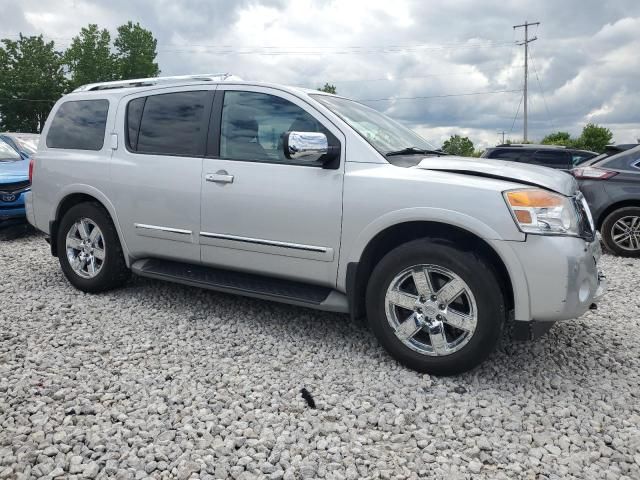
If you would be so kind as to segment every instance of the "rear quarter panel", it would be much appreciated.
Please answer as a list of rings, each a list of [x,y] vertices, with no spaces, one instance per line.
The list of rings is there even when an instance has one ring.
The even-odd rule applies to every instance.
[[[94,196],[105,203],[106,197],[103,193],[109,179],[109,172],[111,155],[110,136],[113,126],[117,101],[107,95],[99,97],[90,94],[78,95],[74,94],[73,98],[63,97],[53,108],[44,126],[36,156],[32,188],[32,200],[36,227],[49,234],[49,222],[55,219],[58,208],[61,202],[67,195],[75,193],[84,193]],[[52,120],[61,104],[71,100],[86,100],[99,98],[109,100],[109,109],[102,148],[97,151],[78,150],[49,148],[47,144],[47,137]]]

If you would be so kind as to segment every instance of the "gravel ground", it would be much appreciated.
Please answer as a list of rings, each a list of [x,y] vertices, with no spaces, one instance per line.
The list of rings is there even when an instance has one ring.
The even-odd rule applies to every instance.
[[[606,256],[602,261],[610,283],[609,295],[597,311],[558,325],[538,343],[507,343],[477,370],[455,378],[436,378],[406,370],[388,357],[365,326],[350,323],[347,317],[136,278],[125,289],[99,295],[85,295],[67,284],[41,236],[34,235],[0,244],[0,478],[230,478],[239,479],[262,478],[526,478],[640,478],[639,347],[640,330],[639,261]],[[304,386],[318,406],[312,410],[300,393]]]

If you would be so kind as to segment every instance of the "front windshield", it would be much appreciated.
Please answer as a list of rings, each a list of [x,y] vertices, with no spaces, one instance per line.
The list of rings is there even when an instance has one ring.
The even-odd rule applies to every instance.
[[[363,137],[379,152],[384,155],[391,152],[395,152],[410,148],[425,150],[436,150],[436,148],[414,132],[394,121],[382,113],[354,101],[339,97],[324,95],[311,95],[318,101],[337,115],[353,128]]]
[[[12,161],[21,160],[21,158],[14,148],[2,140],[0,140],[0,162]]]

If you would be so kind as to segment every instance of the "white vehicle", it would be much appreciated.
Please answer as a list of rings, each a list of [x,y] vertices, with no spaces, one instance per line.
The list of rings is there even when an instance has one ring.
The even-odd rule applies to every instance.
[[[382,344],[398,360],[416,370],[440,374],[454,374],[475,367],[493,351],[506,321],[512,319],[517,335],[530,339],[547,330],[554,321],[582,316],[603,288],[597,266],[600,251],[588,210],[571,175],[549,169],[498,161],[445,156],[416,134],[373,109],[341,97],[312,90],[241,81],[226,75],[133,80],[84,86],[59,100],[48,117],[33,167],[33,188],[27,200],[28,221],[48,235],[52,251],[70,282],[83,291],[96,292],[120,286],[133,274],[368,318],[368,322]]]

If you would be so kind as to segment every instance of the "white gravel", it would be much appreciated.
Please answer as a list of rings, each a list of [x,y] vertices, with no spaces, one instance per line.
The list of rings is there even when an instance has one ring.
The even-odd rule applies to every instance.
[[[347,317],[136,278],[126,288],[103,295],[85,295],[72,288],[65,280],[41,235],[0,243],[0,478],[285,478],[464,478],[587,479],[640,478],[640,334],[639,261],[606,256],[602,261],[610,283],[609,293],[598,311],[558,325],[538,343],[508,343],[476,371],[454,378],[436,378],[406,370],[388,357],[365,327],[352,324]],[[312,395],[318,409],[309,408],[299,392],[304,386]]]

